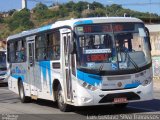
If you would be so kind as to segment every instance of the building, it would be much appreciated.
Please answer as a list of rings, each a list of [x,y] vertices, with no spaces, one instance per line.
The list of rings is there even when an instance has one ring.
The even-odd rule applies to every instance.
[[[0,40],[0,50],[6,50],[6,41],[2,40]]]
[[[22,0],[22,9],[27,8],[27,1],[26,0]]]
[[[145,26],[149,29],[150,33],[150,38],[152,49],[152,53],[151,51],[152,55],[153,69],[153,74],[155,79],[160,79],[160,24],[154,24],[152,25],[147,25]]]

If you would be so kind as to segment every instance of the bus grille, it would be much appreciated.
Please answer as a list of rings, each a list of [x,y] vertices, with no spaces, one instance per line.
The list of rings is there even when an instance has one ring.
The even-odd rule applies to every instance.
[[[108,80],[120,80],[131,79],[131,76],[129,75],[125,76],[121,76],[111,77],[107,77]]]
[[[100,103],[104,103],[113,102],[114,100],[114,98],[120,98],[124,97],[128,99],[126,100],[140,100],[140,96],[136,94],[133,92],[126,92],[122,93],[119,93],[109,94],[103,97],[99,102]]]

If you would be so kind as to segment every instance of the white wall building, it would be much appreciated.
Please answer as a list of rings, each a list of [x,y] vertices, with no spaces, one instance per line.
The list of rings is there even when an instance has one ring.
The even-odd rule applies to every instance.
[[[153,73],[154,79],[159,79],[160,81],[160,24],[154,24],[152,25],[147,25],[145,26],[149,29],[150,33],[151,42],[152,48],[152,52],[151,50],[152,56],[152,63],[153,63],[152,65],[153,69]]]
[[[22,0],[22,9],[27,8],[27,1],[26,0]]]
[[[150,33],[151,42],[152,48],[152,56],[160,56],[160,24],[155,24],[151,25],[147,25],[145,26],[149,29]]]

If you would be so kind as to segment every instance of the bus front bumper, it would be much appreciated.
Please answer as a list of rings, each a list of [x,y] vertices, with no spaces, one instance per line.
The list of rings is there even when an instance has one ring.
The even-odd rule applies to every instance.
[[[101,105],[114,104],[118,104],[114,102],[114,98],[121,98],[126,97],[127,101],[124,101],[128,103],[131,102],[143,101],[152,100],[153,98],[153,82],[151,82],[151,83],[145,86],[143,86],[141,85],[136,88],[130,89],[117,90],[107,91],[98,90],[94,91],[88,90],[84,88],[83,87],[78,85],[79,89],[78,87],[77,95],[74,101],[75,101],[75,106],[86,106]]]

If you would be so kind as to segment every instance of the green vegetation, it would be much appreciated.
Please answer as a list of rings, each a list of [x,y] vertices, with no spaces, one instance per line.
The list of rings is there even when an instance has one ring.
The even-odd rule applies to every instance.
[[[8,35],[14,34],[22,31],[34,28],[47,24],[52,23],[58,20],[70,19],[71,18],[91,17],[111,16],[124,16],[124,14],[130,16],[139,18],[145,21],[150,19],[149,18],[151,17],[153,21],[155,19],[160,20],[160,16],[159,16],[156,14],[145,13],[123,8],[121,5],[114,4],[109,6],[104,6],[103,4],[96,2],[90,3],[81,1],[77,3],[75,3],[71,1],[67,3],[56,6],[57,5],[53,5],[49,7],[41,3],[39,3],[31,10],[24,9],[20,11],[16,11],[15,9],[8,11],[9,17],[4,18],[0,18],[0,39],[4,39],[4,38],[8,37]]]
[[[30,11],[25,9],[22,10],[18,12],[15,12],[13,15],[13,16],[6,20],[6,24],[7,23],[10,30],[11,31],[18,30],[16,29],[20,30],[24,30],[29,29],[34,27],[34,25],[32,21],[30,19]]]

